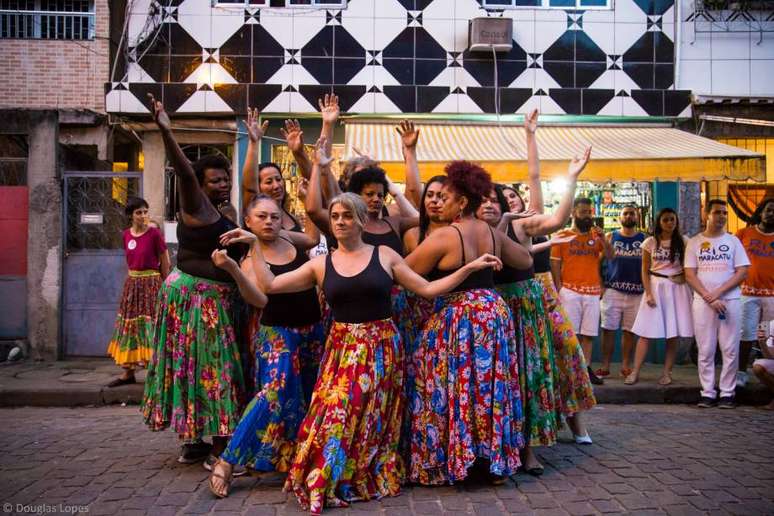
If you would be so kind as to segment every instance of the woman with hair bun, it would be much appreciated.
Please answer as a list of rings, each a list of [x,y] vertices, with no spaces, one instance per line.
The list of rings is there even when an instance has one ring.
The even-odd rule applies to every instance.
[[[485,465],[493,484],[503,483],[520,466],[519,449],[525,443],[521,432],[522,410],[517,361],[509,346],[515,337],[510,310],[494,289],[493,271],[489,269],[472,274],[449,294],[442,297],[435,313],[430,316],[417,343],[413,358],[416,375],[412,407],[412,415],[410,480],[425,485],[461,482],[475,464]],[[491,178],[480,166],[464,161],[455,161],[446,166],[447,180],[441,192],[443,202],[442,219],[455,221],[449,226],[436,229],[405,260],[415,271],[432,279],[445,277],[485,252],[500,257],[504,263],[514,268],[529,268],[533,262],[527,250],[474,217],[483,197],[492,189]]]

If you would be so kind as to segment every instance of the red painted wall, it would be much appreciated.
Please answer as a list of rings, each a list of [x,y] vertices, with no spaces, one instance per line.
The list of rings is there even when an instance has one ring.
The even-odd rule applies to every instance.
[[[26,276],[27,270],[28,203],[28,186],[2,186],[0,190],[0,276]]]

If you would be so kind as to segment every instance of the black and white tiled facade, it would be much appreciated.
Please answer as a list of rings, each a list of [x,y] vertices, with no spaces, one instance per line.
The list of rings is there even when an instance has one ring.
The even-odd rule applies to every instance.
[[[334,90],[340,97],[344,111],[364,113],[495,113],[495,84],[499,89],[499,113],[523,113],[534,107],[547,114],[575,114],[629,116],[689,116],[690,91],[674,90],[674,0],[615,0],[614,10],[586,10],[524,9],[486,12],[476,0],[349,0],[346,10],[222,7],[209,0],[141,0],[134,3],[127,30],[128,56],[118,64],[120,81],[106,85],[107,111],[115,113],[147,113],[145,98],[148,92],[162,99],[169,111],[181,114],[244,113],[247,106],[274,113],[314,112],[319,96]],[[492,54],[467,51],[468,20],[489,15],[513,18],[513,50],[497,55],[497,82]]]

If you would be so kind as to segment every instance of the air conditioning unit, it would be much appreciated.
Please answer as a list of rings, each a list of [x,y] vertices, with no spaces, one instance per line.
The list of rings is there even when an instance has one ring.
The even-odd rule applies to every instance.
[[[491,53],[493,48],[496,52],[507,52],[512,49],[513,41],[513,20],[510,18],[502,18],[485,17],[481,18],[476,18],[469,21],[469,43],[468,50],[473,51],[485,51]]]

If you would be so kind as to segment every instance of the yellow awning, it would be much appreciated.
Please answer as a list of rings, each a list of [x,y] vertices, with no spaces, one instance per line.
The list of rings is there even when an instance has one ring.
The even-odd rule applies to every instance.
[[[542,178],[549,179],[566,175],[568,159],[581,154],[586,146],[593,145],[592,160],[581,176],[581,180],[602,182],[611,181],[691,181],[728,179],[765,181],[765,159],[764,155],[666,126],[598,125],[543,125],[537,132]],[[416,122],[421,132],[417,151],[422,180],[441,173],[448,162],[458,158],[478,162],[490,173],[495,181],[510,182],[526,180],[527,173],[524,127],[454,121],[442,122]],[[396,121],[351,120],[346,122],[345,156],[349,158],[363,152],[378,161],[392,178],[399,181],[405,176],[400,138],[395,129]]]

